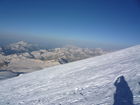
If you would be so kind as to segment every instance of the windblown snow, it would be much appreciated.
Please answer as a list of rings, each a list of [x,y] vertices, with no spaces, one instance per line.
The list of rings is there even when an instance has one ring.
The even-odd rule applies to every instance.
[[[43,70],[27,74],[24,74],[20,76],[6,80],[0,81],[0,105],[113,105],[114,101],[114,95],[116,91],[116,88],[114,84],[117,78],[124,75],[126,81],[128,84],[133,94],[134,105],[140,105],[140,45],[133,47],[100,56],[79,61],[67,64],[57,66],[48,68]]]

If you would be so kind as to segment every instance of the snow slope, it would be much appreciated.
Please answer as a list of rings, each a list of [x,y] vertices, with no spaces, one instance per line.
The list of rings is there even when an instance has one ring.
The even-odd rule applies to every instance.
[[[140,45],[133,47],[100,56],[71,63],[57,66],[49,68],[39,71],[27,74],[22,75],[8,80],[0,81],[0,105],[113,105],[114,99],[113,97],[116,89],[114,83],[119,76],[123,75],[125,78],[133,94],[134,102],[136,105],[140,105]]]

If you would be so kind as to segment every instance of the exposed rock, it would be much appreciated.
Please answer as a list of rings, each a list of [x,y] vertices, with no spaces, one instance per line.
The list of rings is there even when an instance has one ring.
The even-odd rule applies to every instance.
[[[58,60],[60,64],[64,64],[69,62],[64,58],[59,58]]]

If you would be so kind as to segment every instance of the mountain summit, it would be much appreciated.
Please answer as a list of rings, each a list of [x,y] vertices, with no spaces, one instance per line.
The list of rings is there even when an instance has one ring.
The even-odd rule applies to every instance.
[[[22,53],[35,50],[37,49],[37,46],[31,44],[24,41],[18,41],[20,42],[13,43],[6,46],[4,46],[2,47],[4,54],[9,55],[11,54]]]
[[[63,65],[59,65],[54,67],[52,67],[39,71],[27,74],[22,75],[8,80],[0,81],[0,105],[116,105],[120,103],[124,105],[140,105],[140,45],[133,47],[100,56],[79,61]]]

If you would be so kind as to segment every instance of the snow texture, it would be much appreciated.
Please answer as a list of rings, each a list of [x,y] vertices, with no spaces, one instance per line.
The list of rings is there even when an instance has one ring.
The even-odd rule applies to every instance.
[[[57,66],[48,68],[43,70],[18,76],[11,79],[0,81],[0,105],[113,105],[114,101],[114,96],[116,89],[114,84],[118,77],[123,76],[125,77],[125,79],[133,94],[134,105],[140,105],[140,45],[133,47],[100,56],[79,61],[62,65]]]

